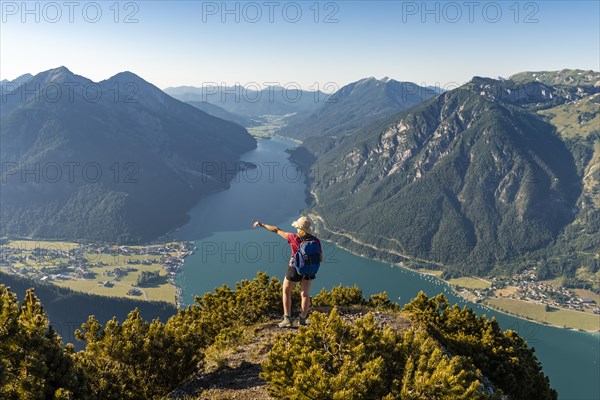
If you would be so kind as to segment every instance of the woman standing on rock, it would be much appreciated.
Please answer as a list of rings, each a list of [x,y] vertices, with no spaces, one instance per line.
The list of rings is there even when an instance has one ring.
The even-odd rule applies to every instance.
[[[291,224],[297,230],[296,234],[280,230],[278,227],[265,224],[259,221],[254,222],[253,227],[262,227],[278,235],[287,240],[291,247],[291,257],[284,280],[282,294],[284,316],[282,321],[278,326],[283,328],[292,326],[291,312],[291,295],[296,283],[300,282],[301,286],[301,313],[298,321],[299,325],[306,325],[306,320],[310,305],[310,291],[312,282],[316,277],[316,273],[323,258],[321,243],[312,233],[310,220],[305,217],[301,217]]]

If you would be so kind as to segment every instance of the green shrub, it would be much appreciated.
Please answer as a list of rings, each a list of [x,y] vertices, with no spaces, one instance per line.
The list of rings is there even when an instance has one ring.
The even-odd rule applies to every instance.
[[[291,399],[491,399],[506,393],[513,399],[556,399],[556,393],[550,386],[534,353],[515,332],[501,330],[495,320],[477,317],[471,309],[450,306],[443,294],[429,299],[422,292],[403,309],[413,321],[413,327],[405,332],[379,326],[370,313],[352,323],[343,321],[335,307],[329,315],[316,312],[310,316],[310,325],[277,338],[263,365],[262,377],[268,382],[270,391],[275,397]],[[158,321],[144,322],[136,308],[121,324],[114,318],[103,326],[92,315],[77,333],[77,338],[86,342],[85,350],[74,354],[72,345],[64,346],[49,324],[42,307],[32,291],[28,291],[23,305],[19,308],[15,295],[0,284],[0,398],[10,400],[88,400],[145,400],[160,399],[201,368],[207,358],[216,367],[222,366],[228,354],[248,336],[247,326],[263,321],[281,312],[281,285],[278,280],[259,273],[255,279],[238,282],[234,291],[225,285],[197,299],[194,304],[179,311],[165,323]],[[386,293],[372,295],[367,302],[359,288],[338,286],[329,292],[323,290],[314,299],[315,304],[323,306],[364,306],[395,311],[399,307],[389,300]],[[482,388],[482,374],[491,380],[492,386]],[[298,304],[298,289],[293,294]]]
[[[263,365],[262,377],[268,382],[270,392],[275,398],[296,399],[419,399],[428,398],[451,399],[485,399],[490,397],[482,391],[479,374],[467,357],[449,357],[439,344],[424,331],[413,331],[397,332],[388,327],[382,328],[377,325],[370,313],[352,324],[344,321],[335,309],[327,316],[321,313],[314,313],[310,318],[310,325],[295,334],[290,333],[279,337]]]
[[[82,326],[82,330],[76,332],[76,337],[86,343],[86,349],[76,354],[77,360],[84,369],[89,380],[94,393],[98,399],[108,399],[147,400],[160,398],[172,390],[187,377],[196,370],[203,359],[203,354],[194,341],[189,341],[187,336],[170,325],[166,325],[157,320],[148,323],[142,320],[137,309],[130,313],[127,319],[121,325],[114,319],[108,322],[104,328],[100,324],[93,316]]]
[[[398,304],[391,301],[387,296],[387,292],[383,291],[385,292],[371,295],[367,303],[369,307],[382,310],[394,311],[398,311],[400,308]]]
[[[404,337],[404,346],[407,356],[402,382],[402,388],[400,398],[404,400],[415,399],[440,399],[465,400],[486,399],[491,397],[483,392],[480,372],[475,369],[470,359],[462,356],[449,357],[438,343],[423,330],[408,330]],[[499,393],[494,397],[501,397]]]
[[[232,327],[223,329],[217,336],[213,344],[204,351],[207,368],[218,369],[224,367],[229,356],[235,352],[241,344],[245,344],[248,334],[245,326],[237,325]]]
[[[340,285],[331,289],[331,291],[327,291],[324,289],[312,299],[312,303],[316,306],[335,306],[339,307],[357,305],[367,305],[361,290],[355,285],[352,287],[343,287],[340,283]]]
[[[468,356],[477,368],[512,399],[525,400],[533,398],[540,399],[557,399],[557,392],[549,387],[549,379],[543,374],[540,362],[536,358],[533,349],[528,348],[526,342],[513,331],[509,330],[503,332],[494,318],[478,317],[473,310],[450,305],[443,294],[429,298],[421,291],[416,298],[403,307],[414,323],[424,329],[452,354]]]
[[[19,307],[16,295],[4,286],[0,284],[0,398],[8,400],[66,400],[73,399],[84,400],[90,398],[90,393],[84,373],[73,360],[73,345],[64,346],[60,337],[51,327],[41,303],[36,297],[32,288],[27,291],[21,307]]]
[[[400,339],[391,329],[379,329],[371,315],[361,318],[354,324],[344,322],[335,309],[327,316],[321,313],[315,313],[310,316],[310,326],[301,328],[297,334],[289,333],[277,340],[263,365],[262,377],[269,383],[269,391],[278,398],[299,399],[361,399],[380,398],[388,392],[400,390],[400,382],[395,378],[401,376],[403,361]]]

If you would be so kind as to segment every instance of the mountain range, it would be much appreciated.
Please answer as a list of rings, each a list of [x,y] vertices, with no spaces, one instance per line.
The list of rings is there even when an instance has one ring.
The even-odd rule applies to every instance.
[[[477,77],[463,86],[439,95],[411,108],[337,138],[308,140],[291,155],[294,160],[310,168],[311,213],[317,214],[322,234],[360,253],[387,259],[426,263],[451,275],[473,274],[487,275],[536,264],[540,277],[563,274],[592,285],[598,269],[597,257],[600,252],[600,212],[598,205],[600,175],[599,72],[560,71],[541,73],[522,73],[503,81]]]
[[[386,77],[380,80],[372,77],[348,84],[328,97],[314,110],[297,113],[286,120],[287,125],[280,130],[278,134],[299,139],[304,139],[314,136],[320,137],[341,135],[349,133],[370,123],[418,104],[438,94],[437,92],[429,88],[425,88],[409,82],[400,82]]]
[[[263,88],[253,88],[258,85],[246,86],[236,85],[231,87],[219,86],[195,87],[191,86],[171,87],[164,90],[168,94],[182,101],[189,102],[206,102],[220,107],[231,113],[256,119],[266,115],[276,115],[280,116],[313,110],[328,96],[320,91],[309,91],[298,89],[296,85],[291,85],[287,87],[277,86],[267,86]]]
[[[256,141],[241,126],[212,116],[190,105],[174,99],[133,73],[124,72],[98,83],[74,74],[63,66],[37,74],[3,97],[0,115],[2,176],[0,217],[2,222],[0,233],[4,235],[59,239],[94,240],[128,243],[152,240],[186,221],[188,211],[203,195],[228,188],[228,177],[220,173],[221,167],[229,169],[239,167],[239,155],[256,147]]]
[[[97,84],[62,67],[32,76],[26,75],[3,96],[0,114],[2,175],[1,234],[17,236],[135,242],[151,240],[186,221],[188,211],[203,195],[227,188],[227,178],[220,176],[219,169],[240,167],[239,156],[257,144],[241,125],[249,126],[266,113],[289,115],[280,134],[305,140],[292,154],[293,160],[309,168],[310,214],[318,215],[323,234],[349,248],[363,254],[445,269],[447,275],[487,275],[536,266],[540,278],[556,275],[568,276],[572,284],[588,286],[596,278],[600,243],[600,74],[592,71],[571,70],[520,73],[504,80],[476,77],[459,88],[438,94],[435,90],[396,80],[367,78],[345,86],[322,102],[224,102],[222,108],[210,102],[184,104],[128,71]],[[183,99],[206,95],[199,88],[183,87],[166,90]]]
[[[219,106],[207,102],[197,101],[187,101],[186,103],[191,105],[205,112],[210,115],[229,121],[234,122],[244,127],[252,127],[260,124],[260,121],[255,120],[250,117],[238,114],[232,113]]]

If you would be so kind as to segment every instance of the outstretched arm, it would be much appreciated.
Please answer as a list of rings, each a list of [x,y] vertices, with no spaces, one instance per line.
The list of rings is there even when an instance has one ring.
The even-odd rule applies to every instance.
[[[278,227],[265,224],[259,221],[254,221],[253,226],[254,228],[258,227],[262,227],[270,231],[271,232],[276,233],[280,236],[287,240],[288,234],[288,232],[283,231],[278,228]]]

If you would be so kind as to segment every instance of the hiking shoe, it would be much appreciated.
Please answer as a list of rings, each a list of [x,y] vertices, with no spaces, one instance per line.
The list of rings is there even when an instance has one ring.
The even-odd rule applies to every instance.
[[[303,318],[302,316],[299,316],[298,325],[301,326],[306,326],[308,325],[307,320],[307,318]]]
[[[283,320],[278,324],[278,327],[283,328],[290,327],[292,326],[292,322],[289,316],[284,316]]]

